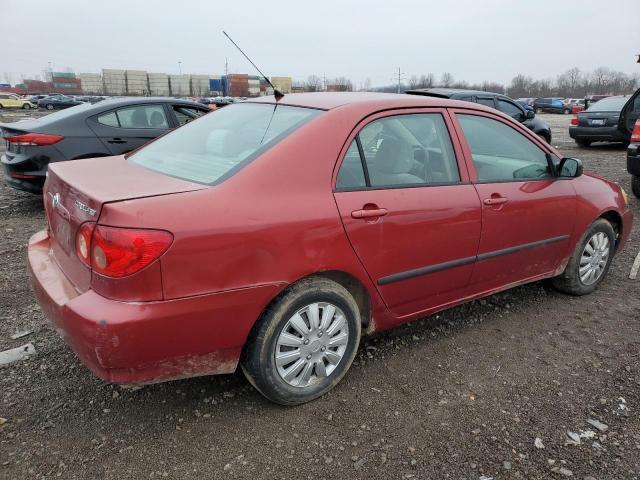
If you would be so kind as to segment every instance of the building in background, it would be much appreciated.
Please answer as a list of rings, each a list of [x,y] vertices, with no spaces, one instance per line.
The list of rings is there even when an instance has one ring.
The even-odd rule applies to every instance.
[[[104,87],[103,82],[102,75],[97,73],[79,73],[78,78],[80,79],[82,92],[83,94],[92,95],[104,95]]]

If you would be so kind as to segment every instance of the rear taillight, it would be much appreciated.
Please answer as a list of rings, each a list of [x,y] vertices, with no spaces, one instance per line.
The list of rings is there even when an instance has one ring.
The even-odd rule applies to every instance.
[[[576,115],[574,115],[571,120],[570,123],[572,126],[578,126],[579,124],[578,116]]]
[[[640,119],[637,119],[635,123],[631,137],[630,141],[633,142],[640,142]]]
[[[81,261],[91,267],[93,271],[101,275],[115,278],[127,276],[139,271],[160,257],[167,249],[173,241],[173,235],[166,231],[158,230],[132,229],[103,226],[92,223],[85,223],[80,227],[76,239],[76,252]]]
[[[33,133],[28,133],[26,134],[15,135],[6,138],[7,141],[15,145],[24,146],[43,146],[52,145],[59,142],[64,139],[64,136],[47,134]]]
[[[95,223],[91,222],[83,223],[80,228],[76,237],[76,251],[77,255],[84,264],[91,267],[90,250],[93,231],[95,227]]]

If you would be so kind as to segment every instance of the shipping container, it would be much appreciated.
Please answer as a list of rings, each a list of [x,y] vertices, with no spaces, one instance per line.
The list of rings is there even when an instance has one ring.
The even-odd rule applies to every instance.
[[[196,97],[209,96],[210,94],[210,75],[191,75],[191,94]]]
[[[125,74],[126,78],[127,86],[127,95],[147,95],[149,92],[148,77],[146,71],[130,70],[126,70]]]
[[[170,93],[173,96],[191,96],[191,80],[190,75],[186,74],[184,75],[169,75]]]
[[[291,77],[271,77],[271,81],[275,87],[277,89],[281,92],[285,94],[291,92],[292,88],[292,81]]]
[[[126,74],[125,70],[113,69],[103,69],[102,71],[104,90],[104,94],[118,96],[126,95],[127,92],[126,87]]]
[[[170,96],[169,76],[164,73],[148,73],[149,91],[151,96]]]
[[[222,78],[218,77],[214,77],[209,80],[209,89],[211,93],[210,94],[215,96],[218,95],[225,95]]]
[[[94,95],[102,95],[104,92],[104,88],[103,84],[102,75],[97,73],[79,73],[78,78],[80,79],[82,92],[85,94]]]

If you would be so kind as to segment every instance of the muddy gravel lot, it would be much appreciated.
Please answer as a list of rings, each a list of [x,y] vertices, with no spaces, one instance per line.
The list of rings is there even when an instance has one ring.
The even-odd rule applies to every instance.
[[[111,385],[93,376],[46,323],[28,285],[25,261],[27,238],[45,226],[41,198],[12,190],[2,183],[0,189],[0,351],[32,342],[38,355],[0,368],[0,479],[126,479],[130,478],[373,479],[491,479],[517,478],[640,479],[640,279],[629,280],[630,265],[640,248],[640,228],[636,225],[625,250],[617,256],[606,280],[597,292],[581,299],[564,295],[539,282],[446,311],[400,328],[364,339],[354,365],[342,383],[330,394],[310,404],[288,409],[268,403],[238,374],[172,382],[133,390]],[[576,147],[568,136],[569,116],[542,115],[553,127],[554,143],[564,155],[582,158],[587,169],[620,183],[630,192],[624,149],[618,146]],[[640,216],[639,201],[631,199],[636,216]],[[10,336],[23,331],[33,332],[16,340]]]

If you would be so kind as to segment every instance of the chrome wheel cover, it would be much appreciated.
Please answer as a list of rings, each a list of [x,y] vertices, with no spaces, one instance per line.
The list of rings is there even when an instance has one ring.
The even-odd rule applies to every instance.
[[[349,327],[344,313],[337,306],[323,302],[317,302],[306,306],[297,311],[287,322],[279,334],[275,349],[275,363],[278,374],[287,384],[296,387],[307,387],[317,383],[333,373],[345,354],[349,339]]]
[[[581,282],[585,285],[592,285],[599,280],[603,273],[608,261],[610,253],[610,243],[609,238],[604,232],[598,232],[593,235],[586,244],[581,255],[578,274]]]

